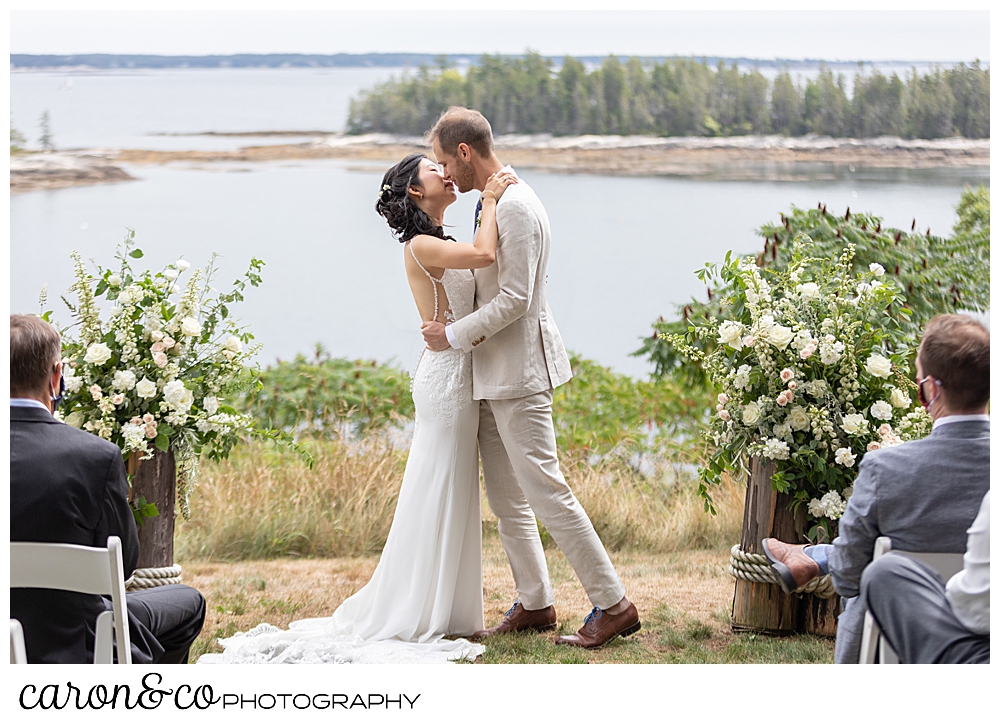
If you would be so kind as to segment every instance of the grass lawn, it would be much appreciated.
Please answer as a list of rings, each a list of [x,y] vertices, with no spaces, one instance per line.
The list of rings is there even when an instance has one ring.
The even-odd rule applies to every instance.
[[[591,607],[570,566],[557,549],[547,551],[560,625],[557,631],[546,634],[513,635],[486,642],[487,651],[476,663],[833,663],[833,640],[810,636],[778,638],[732,632],[728,621],[734,585],[726,570],[728,551],[686,551],[654,554],[625,551],[610,554],[642,619],[642,631],[626,639],[617,639],[600,650],[592,651],[554,645],[555,637],[578,629]],[[378,557],[295,559],[232,562],[196,562],[184,564],[184,582],[199,589],[207,598],[208,610],[204,631],[192,648],[191,661],[205,653],[221,650],[214,640],[265,622],[284,627],[294,619],[326,616],[370,578]],[[515,599],[512,576],[496,533],[484,536],[484,584],[487,627],[497,623]]]

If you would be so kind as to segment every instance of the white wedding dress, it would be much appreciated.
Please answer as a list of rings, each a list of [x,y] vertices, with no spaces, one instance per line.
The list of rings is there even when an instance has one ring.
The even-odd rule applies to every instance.
[[[391,528],[377,567],[369,583],[338,607],[331,617],[295,621],[285,631],[264,622],[253,630],[220,640],[224,653],[203,655],[197,663],[444,663],[461,659],[474,660],[485,648],[463,639],[449,640],[444,636],[467,635],[484,628],[478,452],[478,405],[472,401],[471,354],[450,348],[442,352],[423,351],[411,379],[417,420]],[[451,307],[448,317],[454,320],[473,311],[475,279],[469,270],[446,270],[439,281],[424,270],[434,283],[436,307],[438,285],[443,286]]]

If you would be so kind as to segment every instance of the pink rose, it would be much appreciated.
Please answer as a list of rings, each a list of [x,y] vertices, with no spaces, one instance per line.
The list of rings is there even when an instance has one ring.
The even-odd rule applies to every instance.
[[[157,352],[153,355],[153,360],[155,364],[159,367],[165,367],[168,361],[167,355],[161,351]]]
[[[776,399],[777,404],[783,407],[787,405],[790,399],[786,397],[787,391],[780,393]]]
[[[97,384],[90,386],[89,391],[95,401],[102,399],[103,393],[100,387]]]
[[[157,330],[153,330],[150,335],[154,342],[159,342],[164,339],[164,332]]]
[[[881,447],[880,443],[878,442],[873,442],[875,441],[868,443],[867,449],[869,452],[880,449]]]
[[[730,413],[724,409],[719,412],[719,416],[722,420],[727,422],[730,421],[731,417]]]
[[[176,343],[174,339],[166,335],[163,339],[163,344],[165,349],[169,349],[173,347]]]
[[[161,342],[156,342],[151,346],[151,350],[154,354],[162,352],[165,350],[164,344]]]
[[[794,376],[794,372],[789,368],[785,368],[780,372],[780,377],[783,382],[787,382],[791,380]]]
[[[155,422],[154,424],[145,427],[145,434],[147,438],[152,439],[157,436],[157,430]]]
[[[155,418],[151,413],[146,413],[142,418],[141,422],[139,422],[137,417],[133,419],[137,421],[133,424],[141,424],[143,423],[147,425],[154,423]]]
[[[793,380],[788,382],[788,389],[790,390],[794,390],[797,386],[797,382]]]
[[[112,396],[112,403],[117,406],[121,404],[124,400],[124,394],[119,393]]]

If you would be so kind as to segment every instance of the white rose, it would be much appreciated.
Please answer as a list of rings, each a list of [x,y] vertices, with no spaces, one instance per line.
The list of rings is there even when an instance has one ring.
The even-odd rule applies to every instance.
[[[180,405],[186,389],[183,382],[179,380],[173,380],[165,385],[163,389],[163,397],[166,402],[175,407]]]
[[[219,400],[215,397],[210,396],[203,399],[202,406],[205,412],[209,415],[214,415],[218,411],[219,405]]]
[[[877,263],[871,263],[869,267],[870,271],[877,277],[879,277],[885,274],[885,270],[883,266]]]
[[[136,385],[136,374],[130,370],[123,370],[114,372],[113,384],[115,388],[123,391],[130,390]]]
[[[136,384],[135,389],[136,393],[139,397],[147,399],[155,397],[157,394],[157,384],[147,378],[144,378]]]
[[[112,352],[105,343],[95,343],[88,348],[84,360],[88,363],[100,366],[107,362],[111,358]]]
[[[756,424],[760,417],[760,405],[755,402],[750,402],[745,407],[742,414],[742,420],[747,426]]]
[[[777,438],[784,438],[791,435],[791,427],[787,424],[779,424],[774,426],[773,431],[773,435]]]
[[[843,416],[843,420],[841,426],[843,430],[850,434],[856,434],[867,427],[867,423],[863,415],[855,413]]]
[[[118,274],[111,274],[108,278],[108,282],[109,286],[115,287],[119,287],[122,282],[122,277]]]
[[[81,428],[84,421],[84,417],[83,413],[79,411],[75,411],[67,416],[64,421],[66,424],[78,429]]]
[[[182,272],[187,270],[190,266],[190,262],[180,259],[175,262],[176,267]]]
[[[911,398],[904,392],[898,388],[893,388],[891,393],[890,400],[892,405],[898,408],[907,408],[911,403]]]
[[[880,400],[872,405],[870,409],[870,413],[873,418],[884,420],[892,420],[892,406],[887,402]]]
[[[767,332],[767,337],[770,343],[778,349],[783,350],[787,347],[793,338],[793,334],[791,328],[780,325],[774,325],[769,328]]]
[[[196,319],[192,317],[185,317],[180,320],[180,329],[183,334],[190,337],[196,336],[201,333],[201,329],[200,325]]]
[[[227,340],[225,344],[225,349],[229,351],[234,353],[238,353],[242,352],[243,346],[242,341],[238,337],[234,336],[230,336]]]
[[[742,349],[743,345],[742,337],[743,325],[732,321],[727,320],[720,325],[718,341],[731,347],[736,350]]]
[[[838,448],[835,454],[835,462],[846,467],[852,467],[856,459],[855,455],[851,453],[850,449],[846,448]]]
[[[786,417],[786,422],[793,430],[800,431],[806,431],[810,429],[811,423],[810,417],[803,406],[796,405],[791,408]]]
[[[178,278],[179,273],[177,270],[168,268],[163,272],[164,276],[167,280],[171,282]]]
[[[872,354],[865,363],[865,369],[871,376],[882,378],[887,378],[891,375],[892,367],[890,360],[879,354]]]
[[[808,283],[801,284],[796,288],[799,294],[805,299],[816,299],[820,297],[820,292],[818,284],[811,282],[806,282]]]

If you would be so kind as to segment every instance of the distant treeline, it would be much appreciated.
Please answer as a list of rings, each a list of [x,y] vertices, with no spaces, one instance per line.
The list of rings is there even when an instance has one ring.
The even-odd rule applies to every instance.
[[[856,74],[850,97],[844,76],[822,66],[817,78],[798,85],[785,69],[770,83],[757,68],[741,72],[737,65],[680,58],[648,63],[635,57],[623,62],[612,55],[591,71],[578,59],[566,58],[557,69],[552,60],[533,52],[521,57],[485,55],[463,75],[443,62],[381,84],[352,100],[347,127],[351,133],[382,132],[419,135],[431,127],[443,109],[455,104],[477,108],[490,120],[495,133],[610,134],[648,134],[664,136],[721,136],[774,133],[796,136],[812,133],[837,137],[871,137],[890,135],[917,138],[938,138],[959,135],[969,138],[989,138],[989,69],[981,68],[978,61],[919,74],[913,69],[903,78],[874,71]]]
[[[266,68],[383,67],[394,68],[441,64],[451,67],[475,65],[483,58],[480,54],[376,53],[353,54],[349,53],[331,54],[254,54],[182,56],[178,55],[82,54],[65,55],[43,54],[11,54],[10,67],[20,69],[85,68],[93,69],[243,68]],[[713,66],[719,62],[765,68],[815,69],[825,61],[810,59],[791,59],[759,60],[744,58],[724,58],[712,56],[698,57]],[[590,67],[600,66],[605,56],[580,56],[576,58]],[[852,70],[857,69],[857,63],[839,61],[825,64],[830,67]],[[644,62],[663,62],[674,56],[649,56],[640,58]],[[564,56],[552,56],[551,60],[558,66],[563,62]],[[899,60],[880,64],[909,66]],[[506,57],[517,58],[522,56],[513,55]]]

